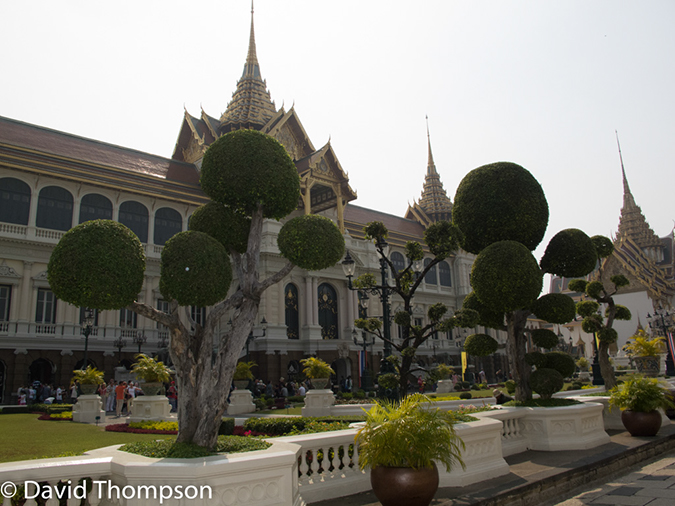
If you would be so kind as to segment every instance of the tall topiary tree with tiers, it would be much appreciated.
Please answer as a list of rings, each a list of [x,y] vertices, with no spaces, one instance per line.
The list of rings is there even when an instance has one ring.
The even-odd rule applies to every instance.
[[[135,300],[142,287],[146,259],[141,244],[135,235],[120,223],[104,220],[87,222],[66,233],[54,250],[48,268],[50,285],[58,298],[76,305],[105,310],[128,308],[167,327],[171,337],[169,349],[176,370],[180,395],[178,401],[179,432],[177,442],[190,442],[209,449],[214,448],[236,364],[256,317],[263,292],[289,274],[295,265],[315,270],[331,267],[343,257],[344,239],[335,224],[325,218],[310,215],[296,218],[283,225],[278,238],[279,249],[288,262],[282,269],[261,281],[258,270],[263,222],[265,218],[282,219],[296,209],[300,196],[300,181],[295,165],[281,144],[272,137],[253,130],[238,130],[221,137],[210,146],[203,159],[200,183],[204,192],[213,200],[194,212],[189,231],[177,234],[166,243],[161,256],[160,292],[170,302],[168,314]],[[213,306],[203,325],[185,326],[180,319],[180,307],[190,305]],[[228,331],[215,333],[219,321],[227,312],[232,312],[232,324]],[[233,277],[238,287],[228,295]]]
[[[531,253],[540,243],[543,238],[548,224],[549,212],[544,192],[536,179],[524,167],[508,162],[499,162],[477,168],[466,175],[459,185],[454,199],[453,222],[464,234],[463,249],[477,255],[471,274],[472,293],[465,298],[463,307],[476,310],[480,316],[480,325],[507,331],[507,354],[511,371],[516,383],[516,399],[527,400],[533,396],[529,381],[531,368],[526,359],[525,327],[528,316],[532,314],[551,323],[567,323],[575,317],[575,307],[572,299],[566,295],[551,294],[540,297],[543,284],[543,276],[546,272],[568,277],[585,275],[594,268],[597,257],[597,251],[592,241],[581,230],[571,229],[560,232],[550,241],[540,265]]]

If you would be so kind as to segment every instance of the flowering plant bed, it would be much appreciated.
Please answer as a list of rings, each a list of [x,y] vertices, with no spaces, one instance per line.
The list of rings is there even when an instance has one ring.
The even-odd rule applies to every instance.
[[[122,432],[144,434],[155,434],[172,435],[176,435],[178,432],[177,428],[174,430],[161,430],[157,429],[137,428],[131,427],[130,424],[123,423],[121,424],[114,424],[106,426],[105,429],[106,431],[115,432]]]
[[[60,421],[72,421],[72,412],[68,411],[65,412],[48,414],[50,413],[34,413],[40,415],[37,420]]]

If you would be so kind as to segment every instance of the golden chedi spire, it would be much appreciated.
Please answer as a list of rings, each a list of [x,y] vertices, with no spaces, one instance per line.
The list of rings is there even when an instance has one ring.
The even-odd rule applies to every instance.
[[[619,152],[621,164],[623,183],[623,206],[621,210],[618,234],[619,238],[623,236],[631,238],[642,250],[655,248],[659,249],[663,248],[663,244],[661,240],[653,231],[648,224],[640,208],[636,203],[630,189],[626,175],[617,134],[617,143],[619,147]]]
[[[272,117],[276,112],[275,106],[266,87],[266,83],[261,77],[259,64],[257,59],[254,28],[253,5],[252,1],[251,12],[251,25],[248,52],[242,75],[237,84],[237,88],[226,110],[220,118],[220,126],[223,132],[244,128],[261,129]]]
[[[428,158],[427,171],[420,200],[419,205],[429,217],[432,221],[451,220],[452,207],[452,203],[445,191],[439,175],[436,169],[431,148],[428,121],[427,117]]]

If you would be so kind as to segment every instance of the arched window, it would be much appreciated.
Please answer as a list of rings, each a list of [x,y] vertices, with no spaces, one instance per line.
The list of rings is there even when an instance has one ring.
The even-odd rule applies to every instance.
[[[321,334],[323,339],[338,339],[338,316],[337,295],[335,289],[326,282],[318,286],[318,296],[319,324],[321,327]]]
[[[88,194],[81,199],[80,208],[79,223],[83,223],[90,220],[103,219],[112,220],[112,204],[110,200],[104,196],[97,194]]]
[[[286,285],[284,290],[285,308],[285,323],[287,327],[287,337],[290,339],[299,339],[299,320],[298,297],[298,289],[293,283]]]
[[[431,285],[436,285],[437,283],[436,266],[434,266],[425,276],[425,280],[426,284]],[[425,268],[433,261],[429,258],[425,258],[424,260],[424,264]]]
[[[31,192],[30,187],[24,182],[14,178],[2,178],[0,181],[0,221],[22,225],[28,225],[30,208]]]
[[[119,219],[118,221],[126,226],[134,232],[142,243],[147,243],[148,239],[148,209],[142,204],[135,201],[128,201],[121,204],[119,210]]]
[[[405,259],[403,255],[399,252],[393,252],[391,255],[391,260],[396,270],[396,273],[400,272],[405,269]]]
[[[451,272],[449,264],[445,261],[441,261],[438,265],[440,285],[446,287],[451,287]]]
[[[55,230],[68,231],[72,226],[73,202],[73,197],[70,192],[60,187],[54,186],[50,186],[42,189],[39,194],[36,222],[36,227]]]
[[[154,245],[163,245],[174,235],[182,231],[182,218],[179,212],[171,208],[160,208],[155,214],[154,237]]]

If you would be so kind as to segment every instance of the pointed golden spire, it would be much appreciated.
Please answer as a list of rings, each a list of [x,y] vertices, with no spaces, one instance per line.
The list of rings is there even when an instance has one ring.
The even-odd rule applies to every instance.
[[[421,197],[419,201],[419,205],[424,211],[431,221],[451,220],[452,202],[448,197],[436,169],[432,154],[428,121],[428,115],[426,119],[428,146],[428,163],[426,176]]]
[[[226,110],[220,118],[222,132],[242,128],[252,128],[260,130],[273,116],[276,112],[276,108],[266,87],[266,83],[262,80],[256,49],[254,23],[254,9],[252,0],[251,5],[251,22],[248,52],[242,75],[237,84],[237,88]]]
[[[630,189],[626,175],[619,143],[618,135],[615,131],[620,158],[624,193],[623,198],[623,206],[621,210],[618,236],[628,236],[643,250],[656,248],[661,249],[663,246],[662,242],[649,226],[640,208],[636,203]],[[655,251],[652,256],[656,257],[657,255]]]

